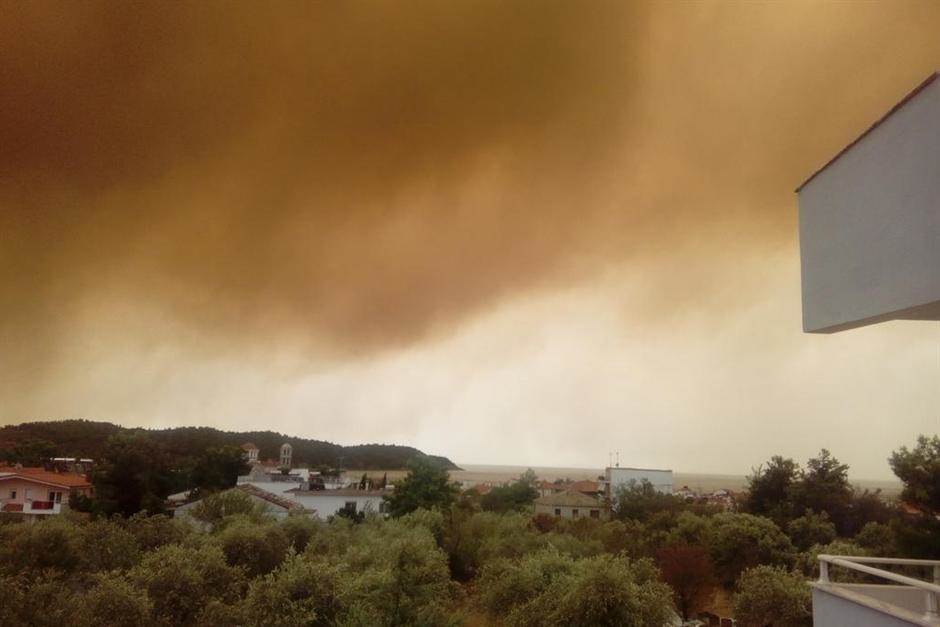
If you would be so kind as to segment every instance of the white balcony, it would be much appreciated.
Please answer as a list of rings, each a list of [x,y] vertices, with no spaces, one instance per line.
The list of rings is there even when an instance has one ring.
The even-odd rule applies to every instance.
[[[24,503],[23,510],[23,514],[46,515],[57,515],[63,512],[63,503],[51,501],[28,500]]]
[[[878,627],[916,625],[928,627],[940,627],[938,604],[940,597],[940,561],[886,558],[819,555],[820,578],[813,585],[813,623],[815,627]],[[837,566],[882,580],[887,583],[838,583],[830,579],[830,565]],[[873,565],[913,567],[930,575],[932,581],[902,575]]]

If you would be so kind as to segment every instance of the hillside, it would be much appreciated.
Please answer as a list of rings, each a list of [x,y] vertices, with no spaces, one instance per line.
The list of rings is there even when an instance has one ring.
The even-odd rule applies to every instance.
[[[193,458],[209,447],[229,444],[240,445],[250,441],[260,448],[260,459],[277,459],[281,445],[285,442],[292,444],[294,465],[323,465],[356,469],[396,469],[405,467],[409,459],[425,453],[412,447],[386,444],[365,444],[347,447],[324,441],[289,436],[270,431],[229,432],[207,427],[182,427],[166,429],[125,428],[111,423],[85,420],[62,420],[43,422],[29,422],[0,428],[0,457],[4,457],[3,453],[11,451],[19,444],[45,440],[53,445],[55,455],[59,456],[99,458],[108,438],[118,433],[145,433],[162,444],[172,456],[180,458]],[[448,469],[459,469],[456,465],[445,457],[430,456]]]

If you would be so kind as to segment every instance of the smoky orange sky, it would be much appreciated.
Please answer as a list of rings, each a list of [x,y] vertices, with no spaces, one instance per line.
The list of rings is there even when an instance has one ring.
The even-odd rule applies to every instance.
[[[776,452],[802,460],[827,446],[862,478],[887,478],[890,450],[940,428],[940,327],[927,323],[892,323],[830,336],[801,334],[795,186],[940,65],[940,5],[933,2],[834,3],[422,2],[276,3],[19,3],[0,0],[0,424],[77,416],[142,426],[208,425],[230,429],[268,429],[345,443],[382,441],[409,444],[465,462],[601,467],[615,448],[628,466],[668,466],[685,471],[744,473]]]

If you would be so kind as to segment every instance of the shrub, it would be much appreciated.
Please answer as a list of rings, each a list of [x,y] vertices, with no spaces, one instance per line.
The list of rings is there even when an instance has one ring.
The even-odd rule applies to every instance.
[[[767,566],[758,566],[746,570],[738,580],[733,598],[735,615],[742,627],[770,625],[785,627],[792,627],[812,624],[811,597],[810,588],[801,574],[789,572],[781,567]]]

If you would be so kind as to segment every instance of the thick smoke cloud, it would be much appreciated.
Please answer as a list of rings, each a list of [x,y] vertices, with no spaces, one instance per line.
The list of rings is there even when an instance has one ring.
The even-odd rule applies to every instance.
[[[940,63],[940,7],[929,2],[880,4],[483,2],[221,3],[1,3],[0,11],[0,402],[10,400],[3,422],[31,417],[31,401],[122,345],[127,335],[155,350],[167,345],[201,354],[257,354],[287,344],[319,359],[368,357],[435,340],[513,296],[576,283],[614,265],[629,263],[645,288],[626,312],[632,324],[655,324],[691,309],[717,323],[760,294],[742,286],[734,268],[768,248],[792,246],[795,231],[793,186]]]

